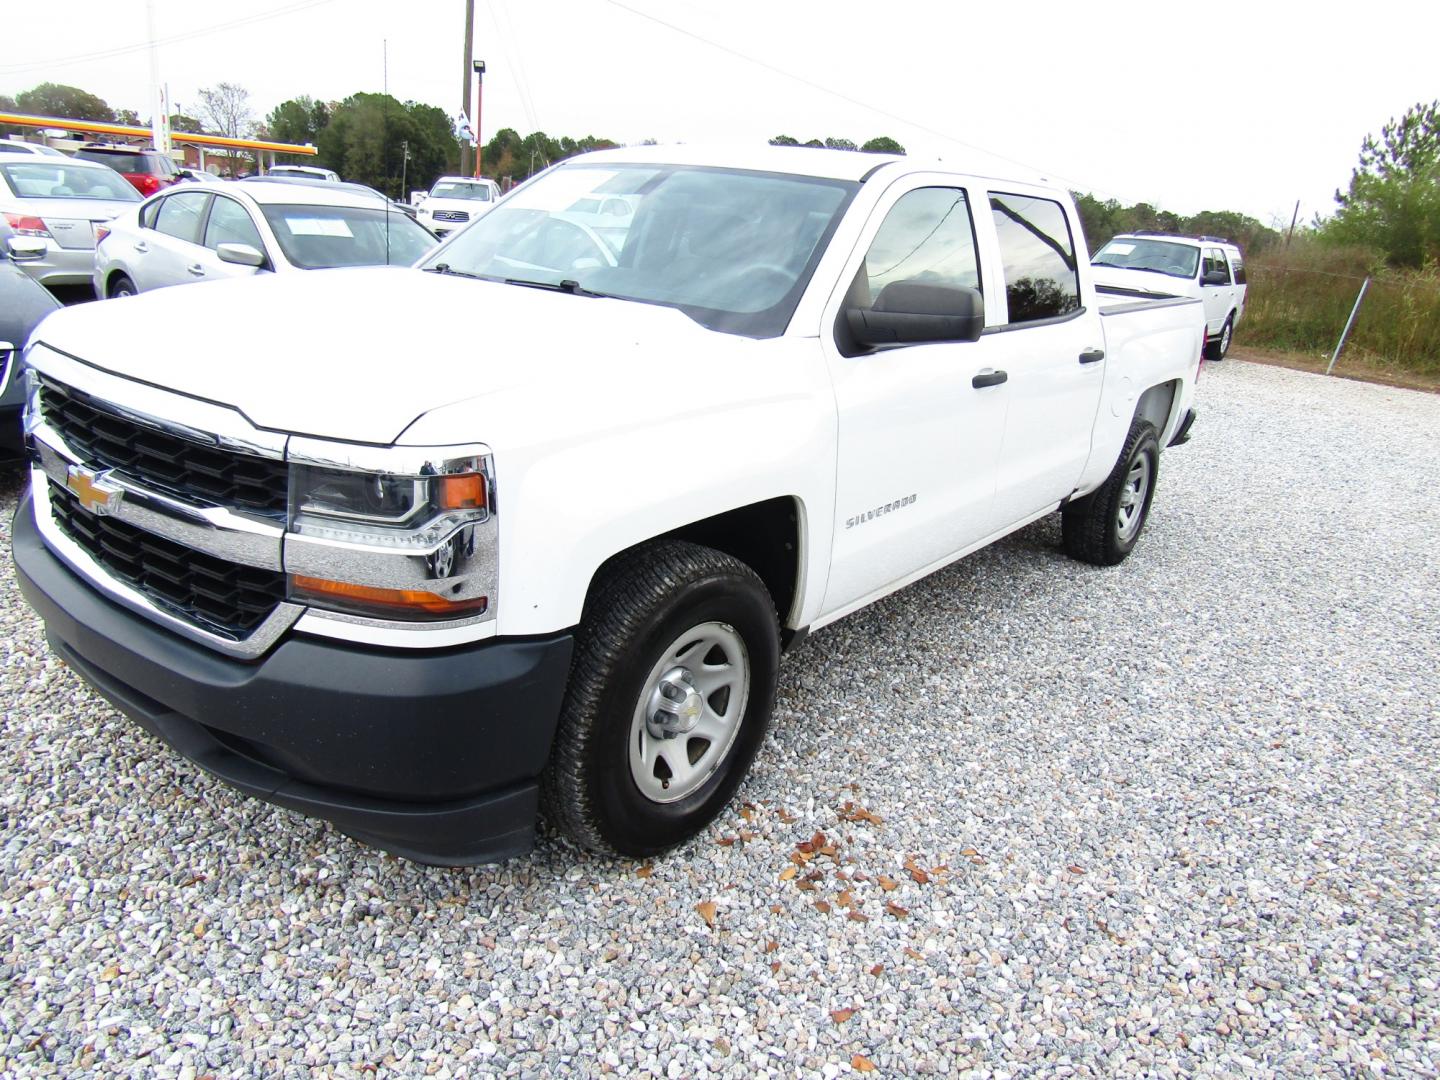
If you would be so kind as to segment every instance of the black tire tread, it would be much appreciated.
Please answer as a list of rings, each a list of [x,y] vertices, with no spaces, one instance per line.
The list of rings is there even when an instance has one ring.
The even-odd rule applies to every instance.
[[[1150,481],[1152,498],[1159,475],[1158,433],[1152,423],[1138,419],[1133,422],[1115,465],[1105,483],[1089,494],[1066,505],[1062,511],[1062,541],[1067,554],[1077,560],[1099,566],[1113,566],[1124,560],[1130,549],[1120,551],[1111,542],[1110,532],[1119,509],[1118,498],[1128,472],[1131,459],[1137,447],[1147,437],[1157,440],[1157,448]]]
[[[615,854],[615,846],[605,838],[584,776],[595,732],[594,719],[608,682],[631,657],[627,650],[644,623],[683,585],[713,577],[738,575],[753,582],[766,597],[770,594],[757,574],[745,563],[720,551],[684,541],[664,540],[643,544],[617,556],[603,568],[587,599],[577,632],[568,685],[549,760],[541,782],[541,803],[548,820],[577,845],[592,851]]]

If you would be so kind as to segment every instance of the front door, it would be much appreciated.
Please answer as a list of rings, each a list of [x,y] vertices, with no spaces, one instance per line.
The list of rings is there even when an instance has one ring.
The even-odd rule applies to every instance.
[[[870,307],[888,283],[908,281],[983,289],[970,194],[947,177],[927,186],[923,177],[910,177],[887,192],[878,205],[842,278],[851,286],[827,308],[822,334],[836,396],[838,428],[836,506],[831,568],[824,604],[826,614],[849,608],[986,537],[992,531],[995,464],[1004,427],[1008,387],[987,377],[992,361],[986,341],[861,348],[849,338],[844,312],[847,306]]]

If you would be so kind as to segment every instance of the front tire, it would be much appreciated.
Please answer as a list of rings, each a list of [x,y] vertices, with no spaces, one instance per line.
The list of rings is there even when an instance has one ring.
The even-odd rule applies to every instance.
[[[107,293],[108,298],[119,298],[137,295],[138,291],[132,281],[125,274],[120,274],[110,281]]]
[[[571,840],[590,850],[642,857],[662,852],[696,835],[725,807],[745,775],[765,735],[773,705],[779,660],[779,631],[773,602],[761,579],[747,566],[727,554],[686,542],[661,540],[625,553],[603,569],[582,616],[568,690],[541,789],[547,815]]]
[[[1156,429],[1148,421],[1134,420],[1114,470],[1103,485],[1092,493],[1065,506],[1062,511],[1062,539],[1067,554],[1078,560],[1100,566],[1113,566],[1123,561],[1135,546],[1146,522],[1158,477],[1159,445]]]

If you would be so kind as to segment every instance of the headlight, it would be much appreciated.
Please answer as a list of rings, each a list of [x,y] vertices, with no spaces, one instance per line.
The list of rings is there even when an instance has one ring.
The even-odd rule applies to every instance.
[[[495,565],[492,474],[489,455],[453,447],[429,451],[413,448],[325,447],[305,441],[293,441],[290,471],[290,527],[285,556],[292,598],[319,607],[378,618],[410,620],[475,618],[494,611]]]

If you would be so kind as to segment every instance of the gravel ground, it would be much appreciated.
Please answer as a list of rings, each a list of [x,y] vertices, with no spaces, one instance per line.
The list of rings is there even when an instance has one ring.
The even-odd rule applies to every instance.
[[[650,866],[584,857],[547,836],[532,857],[471,871],[424,869],[370,851],[322,825],[235,795],[122,720],[47,653],[39,624],[0,569],[5,725],[0,762],[0,1073],[138,1076],[596,1075],[697,1076],[977,1075],[1432,1075],[1440,1064],[1437,921],[1440,904],[1440,569],[1440,397],[1229,361],[1205,373],[1196,439],[1166,456],[1152,521],[1133,559],[1103,571],[1065,560],[1053,518],[818,634],[784,666],[776,726],[738,802],[696,843]],[[7,522],[19,480],[7,477],[0,495]]]

